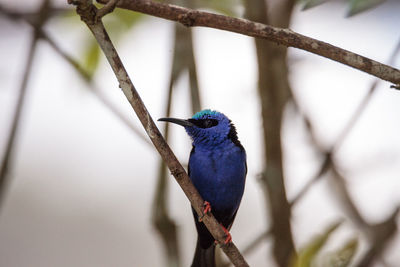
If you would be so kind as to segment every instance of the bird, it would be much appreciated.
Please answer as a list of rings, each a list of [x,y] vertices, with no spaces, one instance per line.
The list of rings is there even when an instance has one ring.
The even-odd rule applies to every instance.
[[[211,212],[223,228],[226,234],[225,245],[232,241],[231,236],[229,232],[238,210],[244,192],[247,170],[246,153],[244,148],[238,138],[235,126],[227,116],[217,111],[209,109],[205,109],[195,114],[190,119],[165,118],[161,118],[157,121],[162,121],[169,122],[183,126],[192,141],[192,149],[189,157],[188,172],[190,179],[204,201],[204,209],[203,214]],[[193,208],[192,206],[192,210],[198,235],[195,253],[191,267],[215,267],[215,246],[217,243]]]

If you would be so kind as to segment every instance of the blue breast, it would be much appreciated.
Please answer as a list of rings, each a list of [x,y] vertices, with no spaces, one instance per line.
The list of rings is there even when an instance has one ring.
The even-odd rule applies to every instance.
[[[218,218],[218,214],[229,217],[233,217],[238,208],[244,191],[246,172],[246,155],[244,149],[230,142],[230,144],[222,146],[223,148],[210,149],[208,148],[194,147],[190,156],[189,163],[190,178],[204,200],[210,202],[214,216]]]

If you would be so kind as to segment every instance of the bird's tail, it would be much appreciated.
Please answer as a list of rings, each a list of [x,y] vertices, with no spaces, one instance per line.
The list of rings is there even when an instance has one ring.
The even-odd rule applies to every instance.
[[[209,248],[205,249],[201,247],[200,243],[198,238],[195,253],[191,267],[215,267],[215,247],[213,243]]]

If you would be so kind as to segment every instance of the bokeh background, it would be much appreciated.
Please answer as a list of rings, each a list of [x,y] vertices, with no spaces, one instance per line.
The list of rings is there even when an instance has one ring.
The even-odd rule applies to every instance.
[[[25,98],[10,160],[6,185],[2,193],[0,211],[0,266],[9,267],[34,266],[167,266],[163,244],[152,222],[153,204],[159,171],[160,157],[149,143],[139,122],[119,88],[117,81],[103,55],[94,48],[92,35],[65,1],[51,1],[52,7],[62,10],[45,22],[44,30],[57,46],[83,66],[92,75],[89,83],[44,39],[38,41],[26,88]],[[254,39],[242,35],[206,28],[193,28],[192,33],[201,107],[222,111],[235,123],[239,137],[247,152],[248,173],[246,189],[239,212],[231,233],[241,251],[270,227],[269,214],[260,180],[265,158],[260,100],[257,90],[258,69]],[[289,47],[288,53],[289,81],[299,109],[290,101],[286,106],[281,129],[285,183],[288,199],[293,200],[320,168],[323,158],[310,135],[302,114],[307,114],[320,147],[327,149],[336,141],[375,81],[374,77],[327,59]],[[367,105],[335,154],[335,162],[343,175],[352,199],[365,219],[372,224],[386,220],[400,204],[400,92],[390,89],[390,83],[380,81]],[[303,11],[304,3],[295,4],[289,27],[297,32],[357,53],[378,61],[400,67],[400,56],[390,59],[399,43],[400,1],[392,0],[380,4],[353,16],[345,17],[352,5],[347,1],[331,1]],[[105,18],[106,24],[133,82],[154,119],[164,117],[174,53],[175,23],[154,17],[127,12],[122,16],[133,16],[123,23],[113,14]],[[292,210],[291,224],[294,243],[299,251],[339,220],[344,221],[331,235],[318,255],[320,267],[332,253],[354,238],[358,240],[352,265],[363,258],[369,246],[368,236],[346,211],[334,189],[335,185],[326,175],[315,182]],[[0,144],[1,158],[5,154],[18,97],[32,40],[33,29],[26,18],[39,9],[42,1],[0,0]],[[167,201],[168,213],[177,225],[181,266],[189,266],[194,252],[196,234],[189,203],[172,176],[168,176]],[[184,70],[173,85],[171,116],[185,118],[192,116],[189,71]],[[277,266],[272,255],[272,238],[265,239],[244,255],[251,266]],[[183,164],[187,161],[192,144],[181,127],[171,126],[169,143]],[[400,261],[400,238],[396,232],[373,266],[398,266]],[[240,2],[222,1],[217,5],[207,1],[200,8],[244,17],[246,7]],[[166,125],[158,122],[161,129]]]

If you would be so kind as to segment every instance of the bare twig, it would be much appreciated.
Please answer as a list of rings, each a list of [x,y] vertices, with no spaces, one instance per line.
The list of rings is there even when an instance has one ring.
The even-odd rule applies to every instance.
[[[19,130],[21,118],[26,98],[26,94],[28,82],[31,72],[34,57],[38,41],[40,38],[40,34],[41,28],[47,20],[48,16],[49,0],[44,0],[40,8],[39,12],[41,15],[35,23],[31,42],[23,76],[22,82],[20,86],[18,98],[15,108],[14,116],[11,127],[4,155],[1,163],[0,170],[0,204],[3,204],[4,199],[7,185],[8,181],[9,169],[10,162],[14,152],[15,143],[17,135]]]
[[[289,205],[291,209],[302,199],[311,188],[314,183],[320,180],[320,179],[329,169],[330,160],[330,156],[326,156],[323,163],[317,173],[307,182],[295,197],[290,201],[289,200]],[[246,255],[252,251],[260,245],[264,239],[271,237],[271,228],[270,228],[265,231],[259,235],[246,246],[242,251],[244,255]]]
[[[173,89],[178,79],[183,73],[186,68],[189,71],[190,89],[192,101],[192,112],[194,113],[200,110],[200,106],[199,91],[197,81],[197,77],[193,52],[191,31],[178,24],[175,27],[174,49],[168,94],[166,106],[165,116],[169,118],[171,111]],[[161,160],[159,167],[157,187],[154,195],[153,210],[153,215],[152,217],[153,223],[160,234],[164,243],[164,246],[167,253],[167,266],[180,266],[179,248],[177,238],[177,229],[175,222],[169,217],[167,203],[168,198],[167,196],[169,179],[167,179],[165,162]],[[168,143],[169,137],[169,124],[166,124],[164,130],[164,138]]]
[[[187,49],[186,47],[185,55],[187,67],[189,74],[190,91],[191,101],[192,113],[194,114],[201,110],[201,104],[200,93],[197,75],[196,64],[193,47],[193,42],[192,33],[191,29],[180,29],[182,36],[186,43]],[[182,27],[178,27],[178,29],[180,28]]]
[[[167,258],[167,262],[166,266],[181,266],[180,259],[180,252],[178,244],[178,235],[177,226],[174,220],[170,216],[168,210],[167,202],[168,198],[168,185],[169,181],[167,175],[165,162],[161,160],[159,165],[157,186],[154,195],[152,214],[152,220],[155,227],[158,231],[164,243],[164,247],[166,252]],[[164,134],[166,140],[168,140],[168,132],[167,125],[166,126]]]
[[[367,94],[361,102],[339,135],[339,136],[329,150],[325,151],[315,134],[313,126],[310,120],[307,115],[303,113],[303,119],[305,123],[310,134],[311,138],[313,142],[320,152],[324,154],[325,156],[324,160],[321,166],[319,171],[306,185],[300,192],[292,201],[291,203],[296,203],[299,198],[308,190],[314,182],[318,180],[330,169],[332,160],[332,156],[336,153],[358,120],[361,116],[371,99],[373,94],[376,90],[379,80],[375,80],[371,85],[369,89]],[[394,50],[390,56],[388,62],[389,64],[393,64],[397,56],[400,51],[400,39]],[[298,110],[300,110],[299,106],[295,99],[293,99],[293,103]]]
[[[243,254],[245,254],[245,255],[249,253],[253,250],[265,239],[271,237],[271,229],[268,229],[268,230],[264,232],[260,235],[258,236],[246,246],[243,250]]]
[[[80,0],[69,0],[69,3],[77,5],[77,11],[81,18],[92,32],[104,53],[119,82],[121,88],[138,117],[154,145],[169,168],[178,183],[190,201],[192,206],[201,217],[202,214],[203,200],[191,182],[185,171],[163,138],[147,110],[139,95],[131,81],[101,21],[96,21],[96,8],[90,1]],[[216,240],[222,244],[226,237],[224,231],[216,219],[211,214],[203,217],[203,221]],[[233,242],[221,247],[235,266],[248,266],[248,265]]]
[[[321,177],[322,173],[326,173],[330,169],[332,176],[332,180],[335,184],[337,191],[336,195],[340,201],[349,217],[356,226],[368,237],[370,244],[368,251],[357,266],[360,267],[366,267],[371,265],[374,260],[378,259],[384,249],[397,230],[396,218],[400,209],[396,209],[388,219],[376,225],[371,225],[364,219],[356,205],[354,203],[352,199],[345,183],[346,180],[338,170],[333,159],[331,151],[327,152],[323,152],[323,149],[319,146],[317,141],[316,146],[320,151],[320,152],[325,153],[325,159],[322,165],[319,174],[315,177]],[[309,129],[310,135],[315,135],[310,126]],[[293,204],[298,202],[297,196],[294,200]],[[316,140],[315,136],[311,139]]]
[[[107,14],[112,13],[115,8],[119,0],[109,0],[100,10],[99,8],[96,14],[96,19],[100,19]]]
[[[90,81],[90,76],[86,70],[75,60],[62,50],[60,48],[41,27],[40,29],[36,29],[40,38],[48,42],[51,47],[63,58],[74,67],[84,79],[86,81]],[[40,16],[40,10],[35,12],[31,12],[27,13],[22,11],[16,11],[4,8],[0,6],[0,14],[3,14],[7,17],[14,21],[19,20],[25,22],[31,26],[35,29],[37,20]],[[66,12],[71,11],[71,9],[62,9]],[[63,13],[59,13],[58,15]]]
[[[399,207],[395,209],[391,215],[387,219],[380,223],[376,224],[370,224],[365,220],[354,203],[345,184],[345,179],[332,162],[331,164],[332,176],[338,190],[338,196],[352,221],[353,221],[366,236],[369,240],[369,246],[367,251],[363,256],[363,257],[357,265],[357,267],[367,267],[372,265],[376,260],[380,260],[380,257],[385,248],[394,236],[397,230],[397,217],[399,213]]]
[[[34,55],[38,40],[37,36],[33,36],[30,45],[30,49],[27,60],[24,73],[22,82],[19,90],[19,94],[17,102],[15,109],[14,116],[6,147],[4,155],[2,161],[0,173],[0,203],[3,202],[7,184],[8,182],[8,174],[10,161],[13,154],[13,150],[20,122],[21,116],[25,101],[26,92],[27,84],[30,74]]]
[[[92,83],[91,75],[84,69],[80,63],[71,56],[61,49],[52,38],[48,35],[44,29],[40,28],[41,29],[36,29],[40,38],[48,43],[55,51],[57,53],[74,68],[87,84],[96,97],[100,101],[122,122],[136,134],[145,144],[151,145],[147,137],[117,108],[113,105],[105,95]],[[24,21],[30,25],[35,29],[35,20],[29,19],[29,17],[26,17],[24,12],[13,11],[4,8],[0,8],[0,12],[6,15],[11,19],[16,20],[20,20]],[[39,11],[29,13],[31,17],[39,18]],[[63,12],[72,11],[69,9],[63,9],[62,8]],[[49,10],[53,10],[51,7]]]
[[[154,225],[158,231],[163,241],[167,256],[167,266],[180,266],[180,261],[179,248],[177,238],[177,227],[173,219],[169,216],[167,203],[168,197],[168,190],[167,167],[164,161],[161,159],[159,164],[158,179],[156,189],[154,195],[152,214],[152,220]],[[181,50],[178,48],[181,43],[178,39],[177,28],[175,33],[174,54],[172,61],[172,65],[166,105],[165,116],[169,118],[171,111],[173,91],[174,85],[184,67],[180,62],[182,58],[180,55]],[[168,143],[169,137],[169,124],[166,124],[164,130],[164,138]]]
[[[119,0],[117,7],[123,8],[162,18],[179,22],[188,27],[197,26],[209,27],[217,29],[224,30],[259,38],[265,39],[284,46],[297,48],[331,59],[370,74],[384,80],[391,82],[396,85],[400,85],[400,72],[399,70],[352,52],[343,49],[315,39],[296,33],[289,29],[279,28],[239,18],[235,18],[191,9],[169,4],[147,0]],[[109,0],[99,0],[100,3],[106,4]]]
[[[336,189],[337,187],[337,192],[336,196],[342,201],[342,205],[347,211],[347,213],[350,217],[354,224],[358,226],[361,230],[365,229],[369,226],[365,220],[357,207],[354,203],[351,197],[347,187],[346,185],[345,178],[340,174],[332,160],[330,163],[330,168],[332,172],[332,176],[335,181]]]
[[[32,10],[34,11],[13,10],[9,8],[5,7],[5,5],[0,5],[0,14],[2,14],[13,20],[22,19],[29,22],[34,24],[41,19],[40,16],[40,11]],[[66,13],[72,10],[71,8],[64,8],[49,6],[48,10],[47,11],[47,15],[49,18],[58,16]]]
[[[105,106],[126,126],[138,137],[145,143],[150,146],[151,144],[148,139],[131,121],[131,120],[126,117],[119,109],[115,107],[105,95],[91,82],[90,75],[81,65],[81,64],[74,59],[59,47],[50,36],[49,36],[42,30],[42,39],[48,42],[51,47],[65,60],[74,67],[74,68],[83,79],[87,83],[91,90],[90,90],[97,98]]]
[[[306,184],[293,199],[289,203],[292,208],[311,188],[313,184],[316,182],[329,170],[330,158],[330,154],[326,154],[324,161],[321,166],[319,170]]]
[[[335,184],[337,191],[336,195],[345,209],[349,217],[358,228],[369,238],[370,246],[367,252],[357,266],[360,267],[366,267],[371,265],[374,260],[378,259],[384,249],[397,230],[396,221],[396,217],[399,211],[397,208],[390,217],[380,224],[374,225],[369,224],[363,217],[352,199],[345,183],[346,180],[338,170],[334,162],[332,155],[333,152],[325,152],[325,159],[322,165],[319,174],[315,177],[321,177],[322,173],[326,173],[330,169],[332,176],[332,180]],[[316,147],[322,152],[324,151],[316,142]],[[312,136],[314,134],[310,126],[309,131]],[[299,198],[295,198],[295,204]],[[312,139],[317,140],[314,135]]]
[[[375,81],[371,86],[366,96],[353,114],[351,118],[344,128],[333,146],[326,153],[319,143],[316,137],[309,119],[303,114],[304,119],[315,146],[319,149],[321,153],[325,153],[327,159],[320,170],[327,169],[331,170],[333,181],[335,183],[338,194],[336,195],[341,202],[351,220],[363,231],[369,239],[370,243],[368,250],[363,257],[357,266],[360,267],[366,267],[371,265],[375,260],[379,259],[384,249],[397,231],[396,219],[399,212],[398,207],[387,220],[375,225],[369,223],[365,220],[352,199],[345,183],[346,180],[338,170],[333,158],[333,156],[339,148],[358,119],[362,114],[369,102],[373,93],[376,89],[378,81]],[[391,55],[389,62],[393,62],[400,50],[400,41]]]
[[[376,90],[379,81],[377,78],[371,85],[366,95],[359,105],[342,131],[334,144],[331,149],[332,153],[336,152],[340,147],[350,131],[351,131],[356,124],[359,119],[370,101],[373,95]],[[400,51],[400,40],[399,40],[395,48],[389,58],[388,63],[390,65],[394,64],[395,60],[397,56]]]
[[[75,69],[78,73],[84,80],[86,82],[90,84],[91,84],[91,75],[84,69],[80,63],[69,55],[57,45],[53,39],[43,30],[41,32],[41,38],[49,44],[55,51],[57,53]]]
[[[289,203],[292,208],[310,189],[314,183],[321,179],[323,175],[327,173],[331,169],[332,159],[332,155],[337,151],[356,122],[363,112],[370,100],[373,92],[377,86],[378,80],[376,80],[371,86],[368,93],[356,110],[347,124],[339,135],[339,137],[329,151],[326,151],[320,144],[316,136],[310,119],[304,114],[302,115],[313,142],[320,152],[324,155],[324,159],[319,170]],[[270,237],[271,229],[268,229],[248,244],[243,250],[243,254],[246,255],[259,246],[264,239]],[[349,201],[353,211],[353,215],[350,215],[365,228],[365,221],[361,216],[348,194],[347,189],[345,189],[345,192],[340,193]],[[399,41],[389,60],[389,64],[392,64],[400,51],[400,41]],[[364,258],[371,257],[376,250],[371,247],[369,251]],[[295,106],[299,111],[300,109],[296,100],[296,99],[292,99]],[[339,185],[339,189],[345,187]],[[368,262],[365,258],[363,262]],[[333,173],[337,172],[336,168]]]

